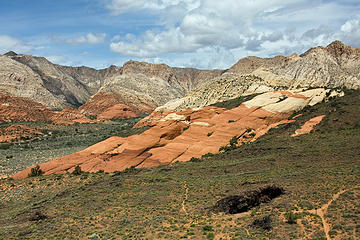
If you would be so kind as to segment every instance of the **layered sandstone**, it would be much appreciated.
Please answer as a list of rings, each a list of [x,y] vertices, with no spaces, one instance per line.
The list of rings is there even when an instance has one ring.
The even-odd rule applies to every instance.
[[[170,164],[177,161],[188,161],[193,157],[199,157],[207,153],[217,153],[220,147],[229,144],[230,139],[236,137],[239,143],[252,141],[265,134],[268,130],[281,124],[287,123],[296,120],[287,120],[292,113],[309,105],[313,105],[323,100],[329,91],[324,89],[314,89],[306,91],[274,91],[261,94],[233,109],[229,110],[221,108],[207,106],[196,110],[188,109],[176,112],[156,111],[141,121],[137,126],[150,126],[148,130],[139,135],[135,135],[125,138],[115,136],[77,153],[62,157],[40,165],[41,169],[47,174],[72,172],[76,166],[80,166],[83,171],[94,172],[102,169],[106,172],[121,171],[130,167],[149,167],[164,164]],[[30,171],[30,168],[13,175],[14,178],[22,178],[27,176]]]

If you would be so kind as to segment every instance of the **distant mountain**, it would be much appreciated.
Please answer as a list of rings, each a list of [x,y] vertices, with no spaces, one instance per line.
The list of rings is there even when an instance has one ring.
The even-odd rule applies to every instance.
[[[128,105],[136,110],[144,111],[151,111],[156,107],[163,104],[167,101],[176,98],[181,97],[189,90],[197,86],[200,82],[211,79],[222,74],[221,70],[206,71],[193,69],[172,68],[163,64],[152,64],[141,62],[130,61],[125,63],[123,67],[111,66],[109,68],[98,70],[86,67],[70,67],[53,64],[45,58],[28,55],[17,54],[13,51],[0,56],[0,92],[11,96],[22,97],[26,97],[32,100],[39,102],[52,109],[62,109],[68,106],[79,107],[88,101],[92,96],[107,93],[115,94],[116,98],[122,103]],[[83,111],[86,112],[86,107],[83,107]]]
[[[170,101],[156,110],[161,111],[170,111],[179,110],[187,108],[195,108],[216,103],[216,102],[225,101],[236,97],[275,90],[280,90],[315,87],[340,88],[345,87],[357,90],[360,86],[360,49],[353,48],[345,45],[339,41],[335,41],[326,47],[318,47],[312,48],[299,56],[295,54],[287,57],[279,56],[272,58],[247,57],[240,60],[234,65],[220,76],[187,93],[184,97]]]
[[[279,89],[317,87],[334,87],[360,88],[360,50],[336,41],[325,47],[318,47],[312,48],[300,55],[282,56],[271,58],[248,57],[240,60],[228,70],[199,70],[191,68],[178,68],[170,67],[164,64],[152,64],[144,62],[129,61],[121,67],[115,66],[100,70],[84,67],[70,67],[54,64],[42,57],[37,57],[10,52],[0,56],[0,92],[14,97],[25,97],[43,104],[52,109],[63,109],[69,106],[74,107],[80,107],[80,111],[87,115],[97,115],[116,104],[125,104],[137,113],[150,112],[160,106],[167,104],[159,109],[180,109],[188,107],[199,107],[245,95],[264,92]]]

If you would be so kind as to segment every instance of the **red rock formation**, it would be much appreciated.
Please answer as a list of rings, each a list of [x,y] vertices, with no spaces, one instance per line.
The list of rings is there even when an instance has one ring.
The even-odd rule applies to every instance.
[[[220,147],[228,144],[234,136],[238,138],[240,142],[244,142],[251,141],[266,133],[269,129],[294,120],[286,120],[292,112],[286,112],[268,111],[258,106],[254,106],[248,107],[245,103],[238,107],[230,110],[213,107],[205,107],[198,110],[186,110],[174,113],[168,112],[155,112],[136,125],[139,126],[150,125],[149,129],[140,135],[136,135],[125,138],[117,137],[112,137],[104,141],[94,145],[80,152],[56,159],[40,165],[41,169],[47,174],[72,172],[75,166],[79,165],[83,171],[94,172],[102,169],[106,172],[121,171],[129,167],[146,167],[157,166],[161,164],[169,164],[178,161],[187,161],[194,157],[200,157],[207,153],[217,153]],[[30,171],[29,168],[14,175],[15,179],[26,177]],[[278,92],[273,95],[279,96]]]
[[[32,121],[48,121],[53,114],[53,112],[40,103],[21,97],[13,97],[0,93],[0,122],[9,122]]]
[[[31,139],[40,135],[44,135],[41,132],[33,128],[21,125],[14,124],[9,126],[5,128],[1,128],[0,131],[0,142],[9,142],[20,141],[24,139]]]
[[[126,102],[122,97],[118,95],[113,93],[109,93],[99,92],[88,100],[85,104],[79,107],[79,110],[86,115],[93,116],[98,116],[109,108],[112,107],[117,104],[122,104],[125,102],[129,103],[133,107],[128,107],[129,109],[137,114],[142,113],[149,113],[153,111],[151,110],[154,110],[156,106],[151,106],[144,103],[142,103],[132,102],[128,100]]]
[[[307,134],[311,132],[316,125],[320,123],[325,116],[326,115],[322,115],[313,118],[304,123],[304,124],[301,128],[296,130],[294,134],[292,134],[293,137],[296,136],[304,134]]]
[[[108,120],[115,119],[122,119],[133,118],[137,116],[129,107],[123,104],[116,104],[108,108],[103,112],[97,116],[97,119],[99,120],[103,120],[110,119]]]

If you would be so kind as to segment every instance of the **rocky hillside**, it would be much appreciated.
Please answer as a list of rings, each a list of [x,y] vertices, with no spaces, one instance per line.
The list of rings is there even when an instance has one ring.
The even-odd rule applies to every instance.
[[[106,172],[121,171],[131,167],[143,168],[173,163],[179,161],[188,161],[193,157],[198,158],[207,153],[218,153],[222,146],[226,146],[230,141],[230,147],[255,140],[267,133],[270,129],[286,123],[294,122],[290,115],[308,106],[312,106],[325,99],[333,91],[320,88],[304,91],[284,91],[268,92],[255,97],[230,110],[217,107],[204,107],[198,110],[187,110],[176,112],[155,112],[139,122],[135,127],[149,126],[150,128],[141,134],[125,138],[116,136],[111,137],[82,151],[47,162],[39,165],[45,174],[60,174],[74,171],[75,166],[80,166],[82,170],[89,172],[95,172],[102,170]],[[32,168],[28,168],[14,175],[15,179],[27,177]],[[316,125],[311,122],[311,126]]]
[[[84,104],[93,96],[100,95],[104,93],[112,93],[116,95],[117,102],[114,104],[122,103],[130,106],[135,110],[151,112],[155,107],[159,106],[172,99],[181,97],[189,90],[199,85],[200,82],[212,79],[222,73],[220,70],[206,71],[191,69],[172,68],[163,64],[152,64],[141,62],[130,61],[125,63],[123,67],[111,66],[109,68],[98,70],[86,67],[72,67],[62,66],[54,64],[42,57],[37,57],[10,52],[0,56],[0,92],[12,96],[21,97],[25,97],[43,104],[48,107],[54,109],[62,109],[68,106],[78,107]],[[97,98],[91,100],[98,107]],[[113,105],[106,104],[100,106],[106,108]],[[85,105],[82,110],[85,114],[87,110]]]
[[[288,57],[280,56],[269,58],[248,57],[240,60],[228,70],[200,70],[189,68],[175,68],[162,64],[152,64],[144,62],[129,61],[121,67],[115,66],[100,70],[84,67],[67,67],[53,64],[44,58],[27,55],[21,55],[11,52],[0,56],[0,92],[12,96],[25,97],[43,104],[51,109],[63,109],[68,106],[75,107],[81,106],[80,111],[86,115],[95,116],[116,104],[124,104],[137,114],[149,112],[162,105],[158,110],[178,110],[203,106],[245,95],[281,89],[287,89],[317,87],[335,87],[360,88],[360,50],[345,45],[337,40],[326,47],[318,47],[312,48],[299,56],[295,54]]]
[[[335,41],[326,47],[316,47],[311,49],[299,56],[295,54],[288,57],[279,56],[272,58],[267,58],[249,57],[242,59],[220,76],[187,93],[183,98],[175,99],[158,108],[157,111],[168,111],[179,110],[189,108],[196,108],[235,98],[241,96],[265,92],[273,90],[280,90],[316,87],[339,88],[345,87],[357,90],[360,86],[360,49],[353,48],[345,45],[339,41]]]
[[[316,47],[311,49],[299,56],[292,56],[287,58],[282,64],[268,67],[269,66],[262,66],[251,73],[262,78],[271,85],[277,85],[291,87],[328,87],[332,88],[337,87],[344,87],[356,89],[360,87],[360,49],[353,48],[345,45],[339,41],[335,41],[326,47]]]

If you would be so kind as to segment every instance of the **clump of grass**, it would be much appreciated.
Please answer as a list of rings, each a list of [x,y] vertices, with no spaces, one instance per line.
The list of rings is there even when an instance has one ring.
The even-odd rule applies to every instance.
[[[296,220],[298,219],[298,216],[291,211],[287,211],[289,212],[285,213],[286,222],[290,224],[296,224]]]

